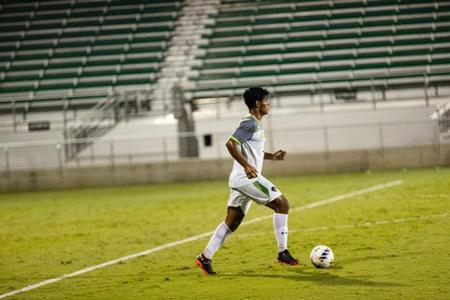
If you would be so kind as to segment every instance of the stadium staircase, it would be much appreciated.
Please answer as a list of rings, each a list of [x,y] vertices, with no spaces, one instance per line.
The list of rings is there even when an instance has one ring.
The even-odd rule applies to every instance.
[[[181,10],[179,19],[175,22],[175,26],[172,32],[172,37],[170,41],[158,74],[158,80],[155,84],[153,98],[155,105],[163,105],[158,109],[170,112],[178,110],[179,103],[173,103],[173,96],[174,90],[187,84],[189,72],[195,63],[195,57],[202,38],[202,33],[206,25],[212,21],[211,16],[217,15],[217,8],[220,4],[220,0],[189,0]]]

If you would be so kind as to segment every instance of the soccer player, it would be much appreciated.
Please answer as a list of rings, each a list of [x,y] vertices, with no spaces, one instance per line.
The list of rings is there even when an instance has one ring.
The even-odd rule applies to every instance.
[[[287,248],[288,232],[288,218],[289,204],[287,200],[277,188],[261,174],[264,159],[273,160],[285,160],[286,151],[280,150],[273,153],[268,153],[264,151],[265,136],[261,123],[262,118],[269,113],[269,91],[259,87],[250,87],[244,93],[244,101],[250,112],[240,122],[239,126],[227,141],[226,146],[234,161],[232,171],[229,177],[230,194],[228,200],[227,215],[224,222],[220,223],[203,251],[196,259],[196,264],[207,274],[215,274],[212,267],[212,258],[230,234],[237,229],[248,211],[252,202],[269,207],[274,210],[273,223],[275,235],[278,246],[278,261],[290,265],[298,265],[298,260],[292,257]]]

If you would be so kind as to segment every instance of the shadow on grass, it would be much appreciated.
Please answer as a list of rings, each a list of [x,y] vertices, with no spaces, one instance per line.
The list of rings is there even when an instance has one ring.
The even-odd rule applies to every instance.
[[[386,282],[379,282],[366,279],[362,278],[354,278],[356,277],[349,278],[341,277],[333,274],[325,273],[310,273],[300,270],[295,271],[296,274],[258,274],[242,272],[231,274],[233,273],[222,273],[217,276],[224,277],[244,277],[263,278],[284,279],[298,281],[310,282],[314,282],[322,285],[327,284],[331,285],[352,286],[360,286],[383,287],[393,287],[402,286],[398,284]]]

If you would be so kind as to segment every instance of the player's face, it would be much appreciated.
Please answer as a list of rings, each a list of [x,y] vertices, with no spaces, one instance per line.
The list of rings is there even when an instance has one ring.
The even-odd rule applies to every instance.
[[[264,101],[258,101],[259,105],[259,112],[262,114],[260,115],[264,115],[268,114],[270,106],[270,102],[268,97],[267,96],[262,100]]]

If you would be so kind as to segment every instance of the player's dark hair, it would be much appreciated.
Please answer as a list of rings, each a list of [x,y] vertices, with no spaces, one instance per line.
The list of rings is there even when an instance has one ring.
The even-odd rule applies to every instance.
[[[269,93],[266,89],[259,87],[250,87],[245,91],[243,96],[244,98],[245,103],[249,109],[250,110],[255,107],[256,107],[256,101],[263,101],[265,97],[269,95]]]

